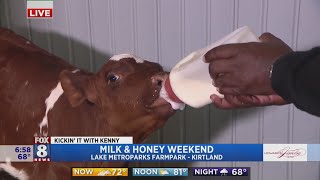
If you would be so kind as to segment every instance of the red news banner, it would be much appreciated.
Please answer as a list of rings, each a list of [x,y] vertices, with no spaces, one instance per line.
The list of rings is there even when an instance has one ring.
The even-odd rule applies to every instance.
[[[53,18],[53,0],[27,0],[27,18],[30,19],[40,19]]]

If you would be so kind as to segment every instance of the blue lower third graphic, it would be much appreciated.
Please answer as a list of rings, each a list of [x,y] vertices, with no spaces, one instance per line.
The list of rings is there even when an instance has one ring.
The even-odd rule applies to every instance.
[[[91,144],[51,144],[51,161],[60,162],[58,161],[69,162],[100,161],[134,161],[138,162],[145,161],[151,161],[155,162],[164,161],[178,161],[182,162],[201,161],[263,161],[263,144],[182,144],[118,144],[107,145]]]
[[[132,168],[132,176],[188,176],[188,168]]]

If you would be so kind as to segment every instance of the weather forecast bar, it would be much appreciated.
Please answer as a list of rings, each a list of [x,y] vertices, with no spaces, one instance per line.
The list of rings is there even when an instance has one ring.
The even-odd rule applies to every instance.
[[[215,179],[231,180],[250,180],[250,167],[200,167],[194,168],[174,167],[166,168],[168,167],[152,168],[154,167],[128,168],[111,168],[72,168],[72,176],[128,176],[132,177],[133,176],[139,176],[139,178],[144,177],[175,177],[186,176],[184,177],[191,176],[216,176]]]

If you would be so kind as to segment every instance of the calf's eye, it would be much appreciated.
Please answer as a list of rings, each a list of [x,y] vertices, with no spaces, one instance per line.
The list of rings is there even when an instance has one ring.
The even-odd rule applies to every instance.
[[[120,77],[120,76],[112,74],[110,75],[108,75],[107,78],[109,82],[113,82],[117,81]]]

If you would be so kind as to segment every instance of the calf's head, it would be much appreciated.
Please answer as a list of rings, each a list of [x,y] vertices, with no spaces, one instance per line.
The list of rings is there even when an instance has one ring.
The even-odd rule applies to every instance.
[[[104,127],[115,131],[120,135],[134,136],[134,142],[140,142],[155,130],[163,125],[168,118],[174,114],[174,111],[169,103],[160,97],[158,97],[164,81],[168,75],[159,64],[146,61],[138,57],[127,54],[113,56],[95,75],[78,72],[63,71],[60,75],[61,84],[70,103],[74,108],[84,103],[89,103],[98,110],[98,115],[104,122],[102,122]]]

